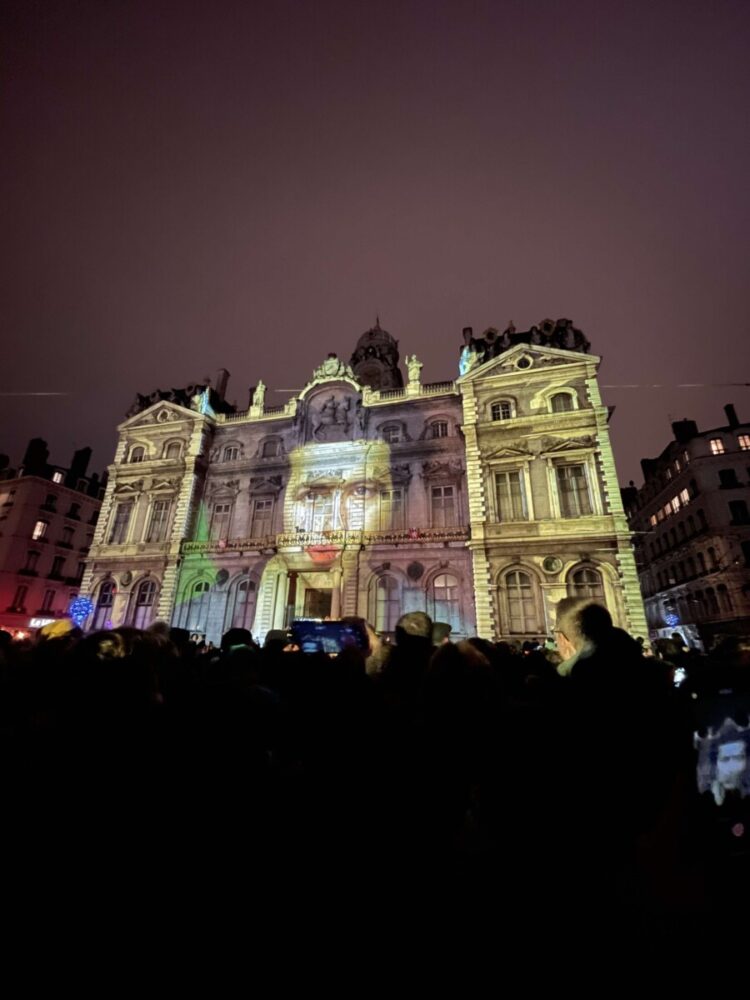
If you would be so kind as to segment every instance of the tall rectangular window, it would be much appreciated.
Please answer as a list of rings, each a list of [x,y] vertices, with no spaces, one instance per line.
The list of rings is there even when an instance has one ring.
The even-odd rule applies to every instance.
[[[495,472],[495,487],[497,507],[497,516],[500,521],[510,521],[523,520],[527,518],[527,513],[522,474],[520,470]]]
[[[22,585],[18,587],[14,596],[12,607],[15,609],[23,609],[25,605],[26,596],[28,592],[28,586]]]
[[[55,556],[54,558],[50,576],[53,577],[57,577],[62,576],[65,560],[65,556]]]
[[[218,540],[228,538],[231,513],[231,503],[216,503],[213,508],[210,533],[211,540]]]
[[[334,499],[332,493],[314,494],[312,501],[312,514],[310,526],[310,530],[317,531],[325,531],[332,530],[334,526]]]
[[[110,544],[123,544],[127,540],[128,528],[134,505],[133,501],[127,501],[117,504],[113,518],[109,541]]]
[[[45,593],[41,610],[44,611],[48,611],[52,610],[55,595],[55,591],[51,589],[47,589]]]
[[[37,540],[43,538],[46,534],[49,523],[43,520],[37,520],[32,533],[32,539]]]
[[[431,503],[432,527],[451,527],[456,525],[456,499],[454,486],[432,486],[431,491]]]
[[[28,571],[35,571],[36,569],[40,553],[35,551],[28,551],[27,554],[26,563],[24,569]]]
[[[739,434],[738,437],[738,443],[741,450],[750,450],[750,435],[746,434]]]
[[[161,542],[166,539],[171,502],[170,500],[155,500],[152,504],[149,524],[146,536],[146,542]]]
[[[557,467],[557,478],[561,515],[565,517],[578,517],[592,514],[592,509],[585,467],[581,464],[563,465]]]
[[[404,527],[403,491],[400,487],[396,489],[384,490],[380,491],[380,505],[379,526],[381,530],[398,530]]]
[[[721,438],[717,438],[715,439],[711,439],[709,443],[712,454],[723,454],[725,450],[724,447],[723,442]]]
[[[251,536],[256,538],[266,536],[271,534],[273,505],[273,500],[269,498],[259,498],[254,501]]]
[[[747,502],[743,500],[738,500],[729,502],[729,506],[732,517],[731,524],[746,524],[750,523],[750,514],[748,510]]]

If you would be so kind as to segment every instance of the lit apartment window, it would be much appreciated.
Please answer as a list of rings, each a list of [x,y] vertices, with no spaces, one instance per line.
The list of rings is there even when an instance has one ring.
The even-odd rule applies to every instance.
[[[687,451],[683,451],[682,457],[684,465],[688,465],[690,460],[689,454]]]
[[[62,483],[64,478],[64,474],[59,471],[53,472],[52,481],[58,484]]]
[[[746,434],[738,435],[738,443],[741,450],[750,450],[750,435]]]
[[[656,526],[657,522],[657,517],[655,514],[650,516],[650,522],[651,526]]]
[[[690,501],[690,497],[688,489],[684,489],[679,493],[679,498],[683,506],[688,505]]]
[[[665,471],[665,473],[667,481],[671,480],[672,478],[672,471],[668,466]]]
[[[557,466],[557,479],[560,502],[560,509],[562,517],[578,517],[592,514],[592,508],[585,468],[582,464]]]
[[[32,539],[40,539],[45,537],[49,525],[47,521],[42,520],[38,520],[35,524],[32,534]]]
[[[491,411],[491,416],[493,421],[505,420],[513,418],[513,405],[511,401],[507,400],[503,400],[492,404]]]
[[[523,476],[520,470],[495,472],[495,486],[498,521],[513,521],[524,520],[528,517],[523,486]]]
[[[712,454],[723,454],[725,450],[724,447],[723,442],[721,438],[717,438],[715,439],[711,439],[709,443]]]
[[[676,472],[678,473],[680,472],[682,467],[679,459],[675,459],[674,462],[674,467]]]

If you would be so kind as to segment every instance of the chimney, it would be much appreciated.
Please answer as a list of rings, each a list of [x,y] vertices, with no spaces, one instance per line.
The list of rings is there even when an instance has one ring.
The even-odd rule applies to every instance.
[[[23,475],[32,475],[43,476],[47,473],[49,452],[46,441],[40,438],[34,438],[29,441],[23,460]]]
[[[734,405],[730,403],[724,406],[724,411],[726,415],[729,427],[732,428],[737,428],[740,424]]]
[[[226,369],[222,368],[217,371],[216,383],[214,389],[221,400],[224,401],[227,386],[230,374]]]
[[[74,490],[78,488],[78,480],[86,477],[86,473],[91,457],[92,452],[90,447],[86,447],[75,451],[71,463],[66,479],[65,485]]]
[[[465,345],[468,347],[472,338],[473,332],[473,327],[464,327],[462,331]]]
[[[671,426],[675,440],[682,444],[686,443],[698,435],[698,431],[697,424],[692,420],[684,419],[680,421],[673,422]]]

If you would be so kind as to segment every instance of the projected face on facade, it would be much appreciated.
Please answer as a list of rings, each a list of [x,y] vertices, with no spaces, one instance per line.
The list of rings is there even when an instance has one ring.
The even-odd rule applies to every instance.
[[[710,792],[716,804],[720,806],[724,803],[728,795],[738,795],[741,799],[750,794],[750,755],[748,751],[748,740],[750,736],[750,727],[741,727],[732,718],[727,718],[717,730],[709,729],[707,736],[695,735],[695,744],[699,751],[697,770],[698,787],[700,792]]]
[[[393,633],[397,619],[404,611],[421,610],[450,625],[457,636],[468,632],[462,616],[464,587],[470,586],[465,528],[464,467],[458,430],[461,402],[451,383],[426,399],[406,399],[406,388],[396,387],[376,396],[358,384],[338,358],[329,357],[303,392],[283,408],[250,410],[246,419],[219,422],[210,445],[209,461],[197,508],[197,523],[190,541],[185,543],[173,623],[216,640],[230,627],[246,627],[262,640],[268,630],[285,628],[295,617],[334,618],[353,614],[368,618],[380,632]],[[412,358],[411,391],[419,398],[418,372]]]

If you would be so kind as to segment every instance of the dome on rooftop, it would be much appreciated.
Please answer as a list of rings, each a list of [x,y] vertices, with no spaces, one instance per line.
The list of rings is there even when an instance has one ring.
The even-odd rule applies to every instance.
[[[374,326],[361,335],[357,342],[355,350],[364,347],[372,345],[395,345],[396,341],[389,332],[381,328],[378,317]]]

